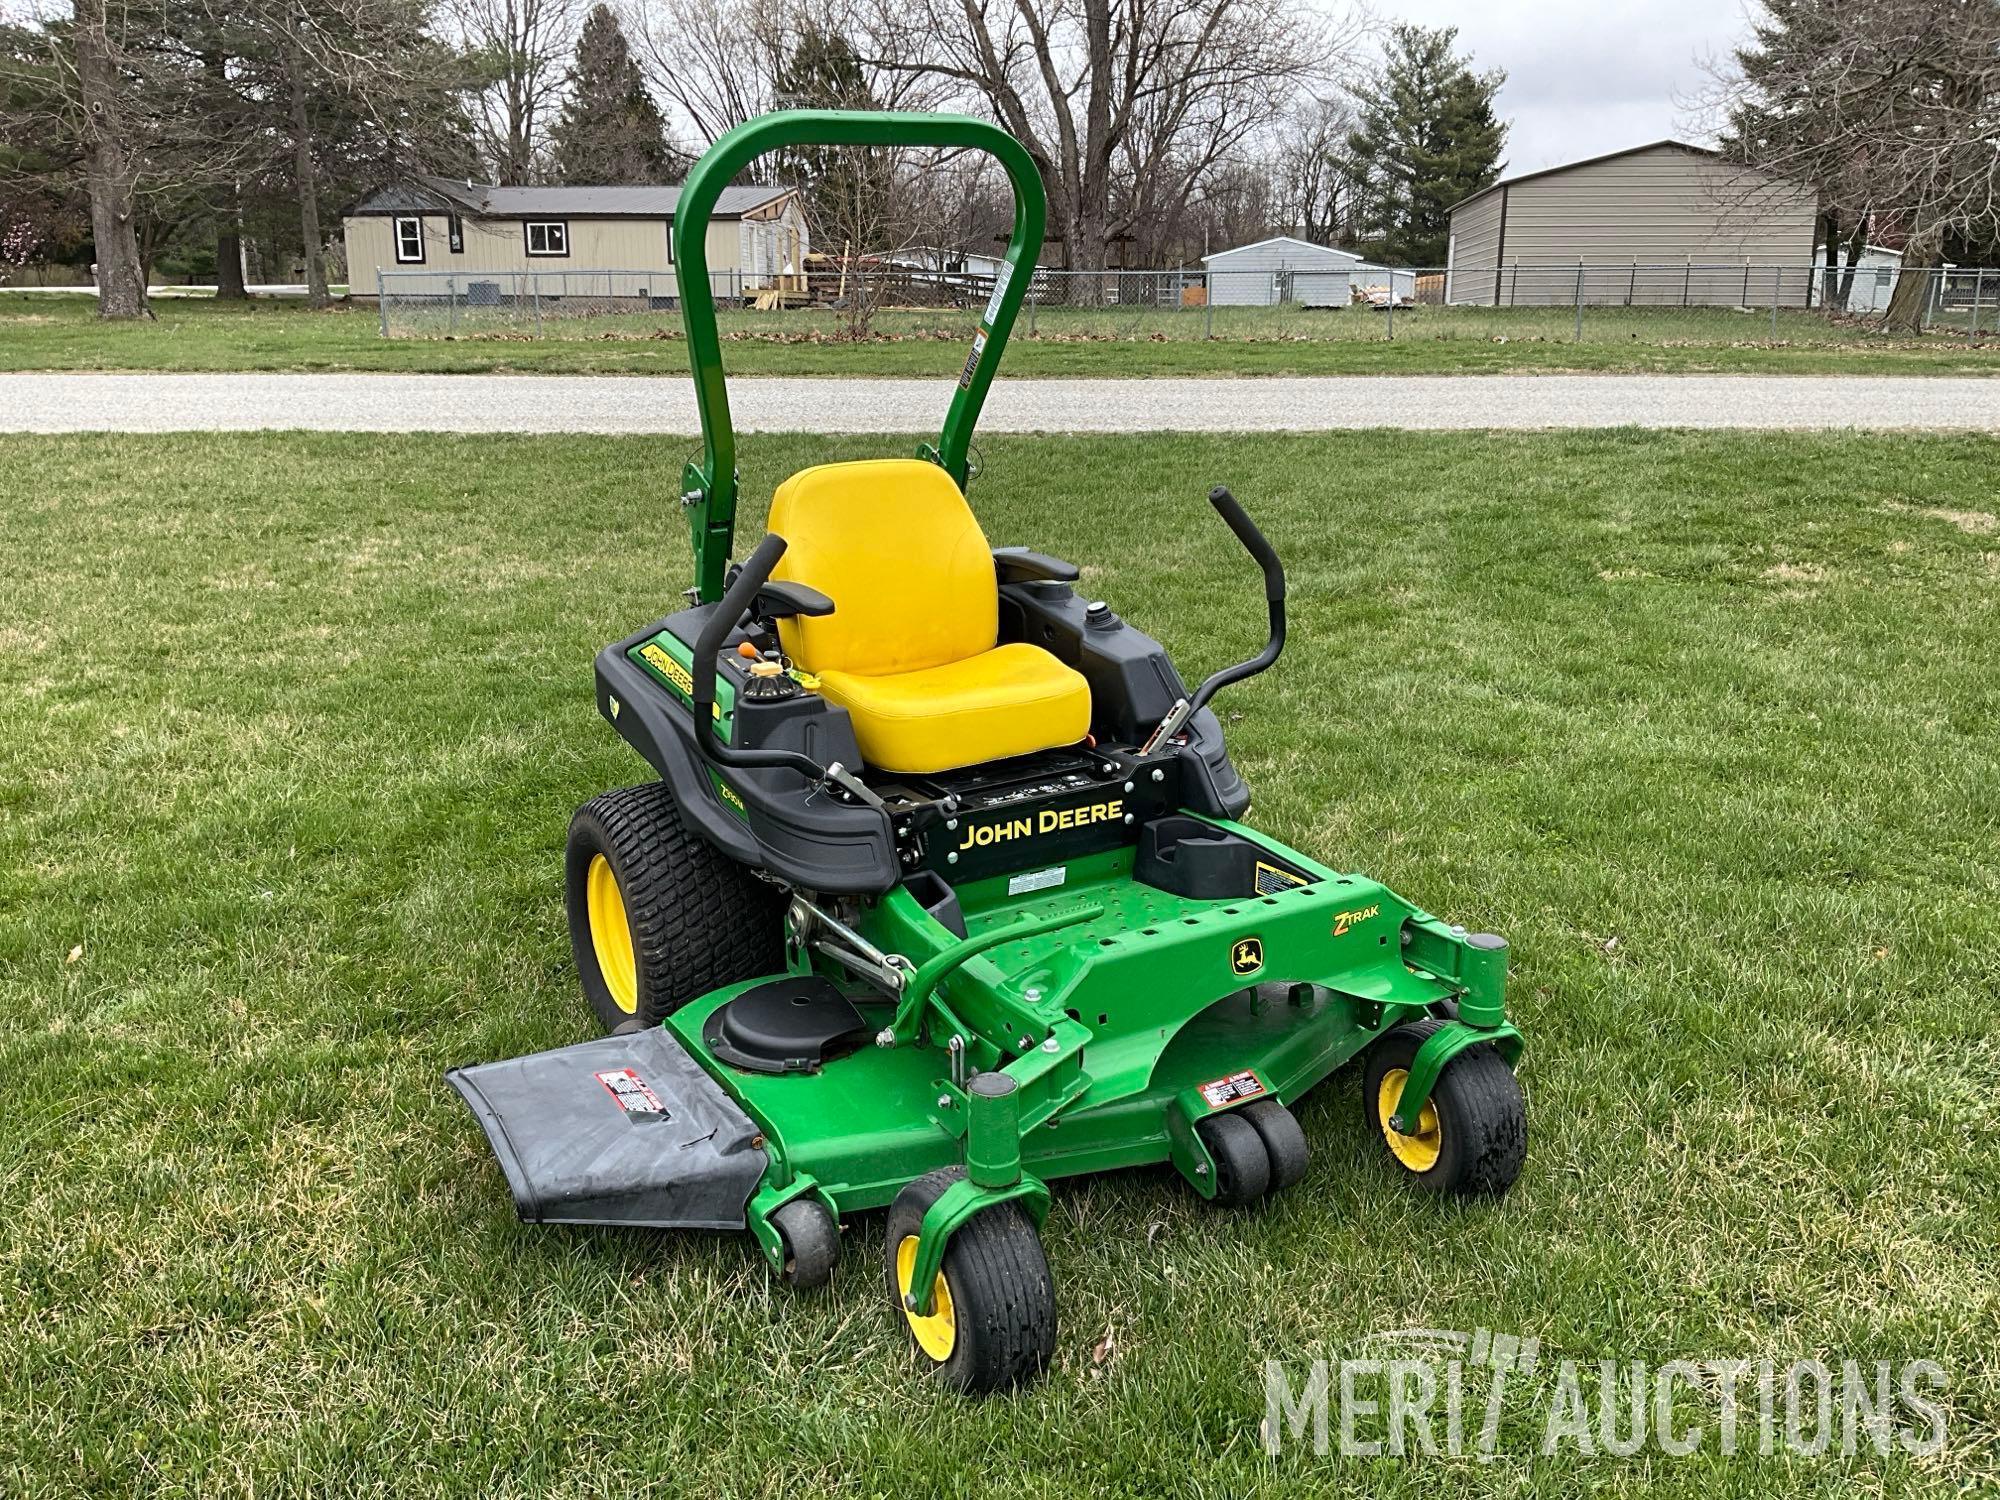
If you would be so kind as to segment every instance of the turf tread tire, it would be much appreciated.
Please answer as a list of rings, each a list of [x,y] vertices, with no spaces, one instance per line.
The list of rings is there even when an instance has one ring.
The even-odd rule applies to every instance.
[[[1010,1201],[980,1211],[953,1234],[946,1246],[943,1269],[954,1303],[958,1331],[951,1356],[931,1366],[940,1381],[966,1394],[986,1394],[1021,1387],[1043,1376],[1053,1358],[1056,1333],[1055,1293],[1047,1259],[1032,1221],[1018,1203]],[[962,1165],[934,1170],[906,1185],[890,1208],[886,1230],[885,1268],[890,1299],[904,1328],[895,1255],[903,1238],[918,1232],[923,1216],[950,1185],[966,1176]]]
[[[1458,1054],[1445,1066],[1432,1092],[1442,1130],[1438,1163],[1423,1173],[1404,1171],[1426,1190],[1470,1198],[1500,1198],[1509,1190],[1525,1163],[1527,1140],[1525,1100],[1513,1071],[1491,1043],[1480,1043]],[[1448,1023],[1433,1017],[1398,1026],[1383,1036],[1368,1052],[1361,1098],[1367,1130],[1388,1149],[1377,1113],[1378,1090],[1382,1076],[1393,1068],[1408,1068],[1422,1042]]]
[[[571,820],[565,855],[566,902],[574,955],[586,997],[607,1033],[636,1018],[643,1027],[655,1026],[686,1002],[721,986],[784,970],[782,894],[709,844],[684,823],[669,787],[659,781],[605,792],[583,805]],[[592,855],[602,852],[618,881],[632,935],[636,963],[637,1013],[629,1016],[613,1000],[597,964],[589,927],[586,881]]]

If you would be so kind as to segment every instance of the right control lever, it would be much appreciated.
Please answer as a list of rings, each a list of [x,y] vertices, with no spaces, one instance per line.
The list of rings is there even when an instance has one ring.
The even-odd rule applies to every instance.
[[[1209,501],[1261,568],[1264,576],[1270,632],[1266,645],[1254,658],[1220,670],[1204,681],[1191,698],[1178,699],[1139,752],[1147,756],[1181,732],[1192,717],[1223,687],[1261,673],[1277,662],[1286,638],[1284,569],[1275,551],[1225,485],[1210,490]]]

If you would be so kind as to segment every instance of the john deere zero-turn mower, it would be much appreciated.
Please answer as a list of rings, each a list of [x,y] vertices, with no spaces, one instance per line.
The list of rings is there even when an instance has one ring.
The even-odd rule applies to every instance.
[[[1166,1162],[1215,1205],[1248,1205],[1303,1178],[1308,1148],[1289,1104],[1359,1055],[1367,1127],[1416,1183],[1447,1193],[1500,1194],[1518,1173],[1526,1145],[1515,1029],[1505,1020],[1506,943],[1447,924],[1365,876],[1341,873],[1238,822],[1250,801],[1208,704],[1219,689],[1271,668],[1285,643],[1284,572],[1272,547],[1225,488],[1208,499],[1263,571],[1271,634],[1262,652],[1188,690],[1158,642],[1076,590],[1077,567],[1030,549],[991,546],[964,499],[971,432],[1041,248],[1045,198],[1029,154],[994,125],[948,115],[791,112],[754,119],[718,140],[688,178],[673,225],[673,252],[706,445],[682,482],[697,568],[692,604],[608,647],[595,659],[599,709],[659,778],[593,798],[573,818],[566,857],[568,915],[583,987],[607,1037],[448,1075],[487,1133],[524,1221],[749,1230],[784,1281],[806,1289],[830,1278],[841,1216],[887,1207],[886,1282],[921,1356],[950,1384],[983,1392],[1035,1378],[1055,1345],[1055,1293],[1039,1239],[1053,1177]],[[1013,182],[1014,231],[937,442],[911,457],[815,465],[778,487],[762,542],[729,566],[739,485],[703,235],[720,189],[761,154],[798,145],[975,147],[995,156]]]

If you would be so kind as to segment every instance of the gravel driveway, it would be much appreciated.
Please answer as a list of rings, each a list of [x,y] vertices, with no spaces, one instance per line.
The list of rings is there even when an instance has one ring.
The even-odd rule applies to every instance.
[[[1448,429],[1636,426],[2000,430],[2000,378],[1529,375],[1453,377],[1192,378],[1003,380],[995,385],[981,420],[982,431],[1155,431],[1329,430],[1374,427]],[[64,432],[286,429],[554,433],[697,433],[692,386],[685,376],[639,377],[349,374],[152,374],[24,373],[0,375],[0,431]],[[730,382],[734,422],[742,430],[935,432],[950,390],[938,380],[746,378]]]

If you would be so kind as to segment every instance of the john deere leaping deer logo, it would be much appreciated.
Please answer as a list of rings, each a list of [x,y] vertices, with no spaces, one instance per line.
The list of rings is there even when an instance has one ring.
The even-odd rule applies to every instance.
[[[1255,973],[1264,965],[1264,952],[1260,938],[1250,937],[1237,940],[1232,947],[1231,966],[1234,974],[1243,976]]]

